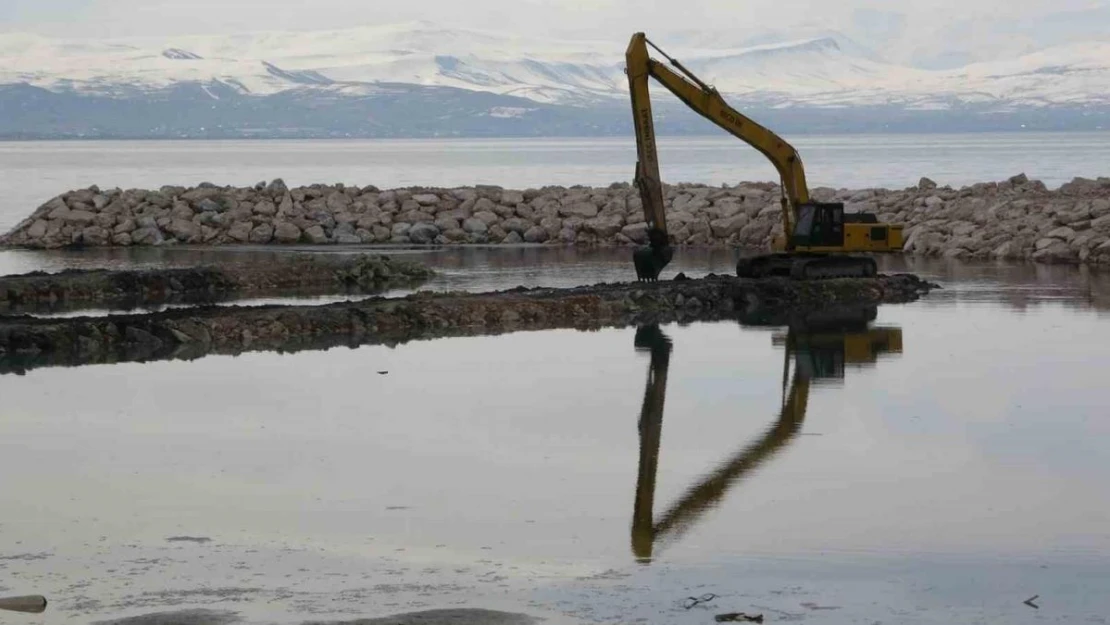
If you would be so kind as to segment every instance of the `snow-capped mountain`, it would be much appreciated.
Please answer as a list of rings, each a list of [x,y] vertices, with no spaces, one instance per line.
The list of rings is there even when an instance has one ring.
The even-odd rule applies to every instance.
[[[0,84],[28,84],[49,90],[116,96],[188,83],[227,86],[243,94],[266,95],[306,88],[353,94],[372,93],[377,86],[390,83],[457,88],[526,98],[540,103],[581,104],[623,97],[627,89],[623,68],[624,41],[543,40],[471,30],[444,28],[424,22],[329,31],[255,33],[242,35],[71,41],[16,34],[0,35]],[[673,53],[694,72],[726,94],[760,97],[781,102],[820,105],[997,101],[1008,104],[1052,105],[1110,101],[1110,42],[1080,43],[1052,48],[1007,61],[976,64],[954,70],[922,70],[883,62],[877,55],[839,34],[829,33],[822,37],[731,48],[718,37],[703,47],[691,46],[692,38],[682,37]]]
[[[118,136],[122,137],[237,136],[466,136],[621,134],[629,132],[624,54],[627,40],[556,40],[438,26],[421,22],[324,31],[247,33],[241,35],[65,40],[22,34],[0,34],[0,137]],[[835,31],[810,31],[796,39],[746,36],[734,44],[727,36],[660,38],[658,43],[739,107],[776,127],[814,132],[877,130],[976,130],[1024,127],[1090,129],[1110,127],[1110,42],[1071,43],[1006,60],[972,64],[956,69],[930,70],[889,63],[878,54]],[[706,132],[710,127],[655,86],[662,129],[669,132]]]

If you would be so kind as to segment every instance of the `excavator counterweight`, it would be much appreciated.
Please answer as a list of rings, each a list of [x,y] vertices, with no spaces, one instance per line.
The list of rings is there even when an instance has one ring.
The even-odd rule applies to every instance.
[[[874,276],[877,272],[876,261],[869,255],[853,254],[901,251],[903,244],[903,226],[880,223],[873,214],[846,214],[842,203],[815,202],[811,199],[801,158],[793,146],[773,132],[731,107],[718,92],[656,46],[642,33],[634,33],[626,53],[626,72],[629,83],[638,157],[635,178],[648,228],[648,245],[635,251],[633,257],[638,280],[656,280],[673,256],[673,243],[667,229],[663,187],[659,166],[648,80],[653,78],[697,113],[762,153],[776,169],[782,186],[782,234],[773,245],[773,253],[740,258],[736,275],[755,278],[776,275],[802,279]],[[649,45],[665,58],[674,69],[650,56]]]

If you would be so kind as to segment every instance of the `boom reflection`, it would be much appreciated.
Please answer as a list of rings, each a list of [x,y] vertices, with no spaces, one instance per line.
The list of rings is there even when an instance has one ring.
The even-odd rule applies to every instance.
[[[772,343],[784,347],[781,409],[775,422],[757,439],[720,464],[710,475],[688,488],[681,498],[657,519],[654,515],[654,502],[669,362],[673,341],[656,325],[639,327],[635,337],[636,350],[650,352],[650,362],[639,423],[640,457],[631,533],[632,551],[639,562],[651,562],[658,546],[676,541],[695,524],[707,510],[714,508],[737,482],[785,448],[799,435],[805,419],[810,388],[813,384],[834,384],[844,380],[846,366],[872,366],[884,355],[902,353],[902,330],[896,327],[871,327],[878,309],[870,307],[837,311],[796,321],[772,335]]]

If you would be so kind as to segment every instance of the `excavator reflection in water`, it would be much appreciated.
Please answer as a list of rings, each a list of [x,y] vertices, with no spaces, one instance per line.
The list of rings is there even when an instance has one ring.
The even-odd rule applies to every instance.
[[[672,344],[670,338],[656,325],[640,327],[635,334],[636,350],[650,352],[650,364],[639,423],[640,457],[631,534],[633,554],[641,562],[651,562],[656,545],[674,542],[696,523],[703,514],[714,507],[736,483],[788,445],[798,436],[804,423],[811,384],[843,380],[846,365],[864,366],[874,364],[881,355],[902,352],[902,329],[894,327],[870,327],[878,310],[872,307],[828,313],[791,324],[785,332],[772,335],[773,344],[784,346],[783,401],[777,421],[756,440],[719,465],[718,469],[685,492],[679,501],[657,519],[654,515],[654,496],[658,465],[668,370]],[[794,361],[792,381],[790,374],[791,357]]]

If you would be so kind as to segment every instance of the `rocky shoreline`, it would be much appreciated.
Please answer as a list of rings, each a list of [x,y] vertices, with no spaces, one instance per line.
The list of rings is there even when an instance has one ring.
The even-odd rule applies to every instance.
[[[57,273],[38,272],[0,277],[0,314],[70,311],[93,307],[121,310],[169,304],[208,304],[242,298],[298,294],[375,293],[388,289],[416,286],[433,277],[433,272],[421,264],[378,255],[294,255],[280,264],[227,264],[206,267],[136,270],[68,270]]]
[[[518,289],[484,294],[420,293],[403,298],[376,298],[321,306],[208,307],[167,310],[150,314],[68,318],[47,318],[0,316],[0,373],[21,373],[32,368],[173,359],[193,359],[212,354],[238,354],[251,351],[295,351],[370,344],[395,345],[415,340],[561,328],[592,329],[657,323],[735,319],[739,321],[789,323],[793,316],[846,305],[863,306],[914,301],[935,287],[909,274],[864,279],[803,282],[784,279],[742,280],[728,275],[653,283],[602,284],[571,289]]]
[[[32,248],[83,246],[283,244],[338,245],[381,244],[432,245],[476,244],[629,245],[644,243],[645,227],[639,197],[625,182],[606,187],[551,187],[517,190],[494,187],[380,189],[373,186],[316,185],[292,188],[278,180],[245,189],[205,184],[192,188],[167,186],[157,190],[84,189],[69,192],[50,200],[0,240],[0,244]],[[1055,190],[1019,174],[1005,181],[981,183],[958,189],[939,187],[927,178],[909,189],[814,189],[815,200],[846,202],[847,210],[875,212],[881,220],[906,225],[906,253],[953,258],[1023,260],[1050,263],[1110,264],[1110,178],[1076,179]],[[765,250],[780,227],[780,192],[777,184],[751,182],[725,187],[685,184],[666,186],[669,227],[677,244],[685,246],[724,246]]]

